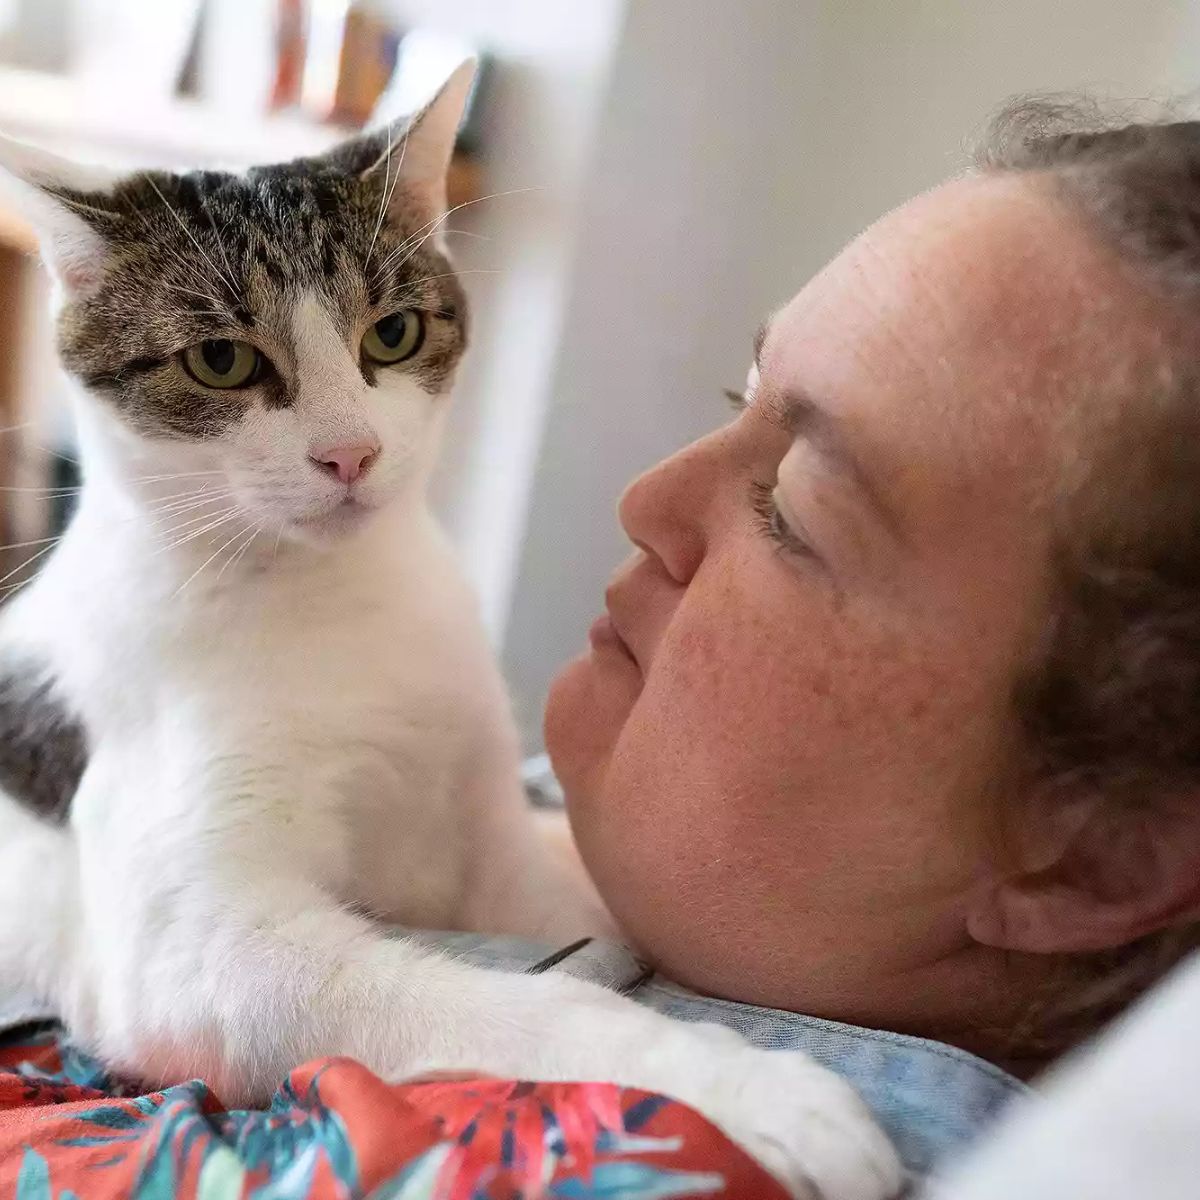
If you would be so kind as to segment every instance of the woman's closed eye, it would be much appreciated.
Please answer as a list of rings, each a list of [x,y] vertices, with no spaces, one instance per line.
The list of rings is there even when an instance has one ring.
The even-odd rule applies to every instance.
[[[776,501],[774,486],[754,480],[750,486],[750,500],[756,527],[779,550],[789,555],[816,561],[818,556],[810,543],[787,522]]]
[[[795,557],[817,560],[819,557],[808,540],[783,516],[775,497],[775,485],[753,480],[750,486],[750,502],[757,531],[769,540],[777,550]],[[740,415],[752,406],[754,397],[747,392],[726,388],[721,392],[735,413]]]

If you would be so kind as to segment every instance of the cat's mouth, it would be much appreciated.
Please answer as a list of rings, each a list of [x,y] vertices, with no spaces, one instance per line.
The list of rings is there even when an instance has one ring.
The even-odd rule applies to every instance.
[[[337,505],[318,512],[292,518],[291,524],[304,533],[321,537],[333,537],[357,529],[376,511],[375,507],[364,503],[354,495],[347,494]]]

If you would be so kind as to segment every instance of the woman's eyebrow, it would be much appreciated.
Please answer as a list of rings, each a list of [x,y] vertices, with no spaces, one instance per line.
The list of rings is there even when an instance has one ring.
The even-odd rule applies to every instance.
[[[889,504],[855,454],[845,434],[844,424],[807,394],[792,389],[781,390],[763,381],[761,367],[762,352],[770,326],[768,321],[759,327],[754,340],[754,361],[760,377],[754,404],[767,419],[787,432],[793,439],[801,438],[857,490],[892,535],[902,539],[901,524],[893,507]]]

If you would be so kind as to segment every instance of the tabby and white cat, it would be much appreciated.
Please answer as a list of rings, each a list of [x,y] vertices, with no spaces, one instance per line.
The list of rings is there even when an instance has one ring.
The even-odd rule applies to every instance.
[[[565,974],[516,975],[477,969],[385,932],[384,923],[567,937],[605,920],[541,854],[519,786],[515,734],[473,603],[424,501],[452,375],[466,342],[467,304],[442,247],[446,167],[472,72],[465,66],[403,131],[364,135],[321,157],[234,174],[149,172],[115,178],[0,140],[0,173],[39,229],[55,283],[59,354],[75,386],[85,482],[75,519],[39,577],[5,608],[0,631],[0,989],[34,989],[58,1008],[77,1038],[116,1067],[150,1084],[204,1076],[228,1103],[262,1101],[294,1065],[320,1055],[351,1055],[392,1080],[436,1068],[548,1079],[602,1079],[672,1093],[708,1114],[805,1196],[813,1183],[831,1200],[884,1197],[898,1184],[896,1158],[851,1089],[801,1056],[755,1050],[727,1029],[681,1024]]]

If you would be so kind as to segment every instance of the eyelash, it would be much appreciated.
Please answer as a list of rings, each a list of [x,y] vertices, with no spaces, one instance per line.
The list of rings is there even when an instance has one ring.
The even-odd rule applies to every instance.
[[[817,555],[811,546],[800,537],[784,522],[775,502],[771,485],[752,481],[750,487],[751,504],[757,530],[780,550],[800,558],[815,559]]]
[[[771,485],[752,481],[750,487],[751,506],[757,531],[773,543],[777,549],[795,556],[811,559],[817,558],[815,550],[784,522],[775,502]],[[750,399],[745,393],[725,387],[721,392],[737,414],[749,407]]]

